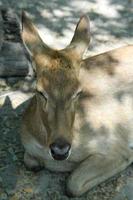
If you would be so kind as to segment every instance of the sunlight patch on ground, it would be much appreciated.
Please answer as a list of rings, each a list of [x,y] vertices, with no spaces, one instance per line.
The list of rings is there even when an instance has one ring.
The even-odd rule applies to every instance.
[[[10,99],[10,103],[12,104],[12,108],[15,109],[24,102],[26,101],[33,96],[33,93],[27,93],[20,91],[9,91],[11,92],[6,92],[0,95],[0,104],[1,106],[4,105],[5,101],[8,99]]]
[[[116,18],[118,17],[118,13],[116,7],[116,5],[112,5],[108,2],[110,1],[104,0],[100,1],[102,0],[98,0],[96,1],[97,3],[97,9],[98,13],[103,15],[109,18],[113,18],[111,17]]]

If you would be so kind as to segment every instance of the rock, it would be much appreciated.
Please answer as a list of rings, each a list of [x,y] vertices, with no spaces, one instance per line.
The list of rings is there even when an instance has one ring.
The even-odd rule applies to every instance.
[[[12,9],[3,9],[2,8],[1,13],[3,20],[3,24],[4,36],[4,40],[15,42],[20,42],[22,41],[21,36],[21,30],[20,21],[18,17]]]
[[[2,9],[0,12],[0,28],[1,26],[0,33],[0,77],[12,77],[10,76],[17,77],[24,77],[28,75],[31,76],[33,76],[33,72],[32,68],[31,61],[29,54],[26,49],[23,43],[21,35],[22,30],[21,29],[21,22],[20,18],[13,10],[9,9]]]
[[[0,54],[0,77],[4,77],[19,76],[26,76],[28,73],[28,61],[27,61],[25,56],[23,50],[22,44],[18,43],[7,42],[3,42],[3,43]]]

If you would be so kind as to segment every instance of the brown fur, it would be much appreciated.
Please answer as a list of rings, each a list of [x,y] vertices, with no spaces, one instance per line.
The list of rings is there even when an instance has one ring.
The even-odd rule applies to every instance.
[[[36,66],[37,82],[37,91],[24,114],[22,130],[21,136],[23,144],[25,148],[25,154],[24,158],[26,165],[31,168],[39,166],[44,166],[49,169],[55,171],[72,171],[67,182],[67,191],[74,196],[79,196],[96,185],[106,180],[127,167],[133,160],[133,99],[133,61],[132,57],[133,51],[133,46],[127,46],[89,58],[82,60],[83,53],[87,47],[90,39],[89,22],[86,16],[81,18],[78,24],[73,38],[70,44],[64,49],[59,51],[50,49],[47,45],[43,44],[35,28],[27,17],[23,15],[24,20],[23,38],[26,44],[29,48],[31,52],[33,60]],[[65,138],[71,145],[71,153],[68,159],[63,161],[54,161],[49,153],[49,145],[60,137]],[[28,34],[34,38],[34,44],[28,38]],[[43,97],[39,92],[40,92],[44,93]],[[79,95],[77,91],[82,91]]]

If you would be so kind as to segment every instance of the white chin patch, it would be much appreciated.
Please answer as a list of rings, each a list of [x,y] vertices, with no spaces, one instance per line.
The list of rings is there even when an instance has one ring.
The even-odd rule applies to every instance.
[[[51,160],[57,160],[55,159],[54,159],[51,153],[51,150],[49,148],[49,153],[51,158],[53,159]],[[65,159],[63,160],[68,160],[69,156],[70,158],[71,152],[71,148],[69,151],[68,157]]]
[[[51,160],[55,160],[52,155],[51,152],[50,148],[49,151],[49,153],[51,158],[53,159]]]
[[[64,160],[68,160],[69,156],[70,158],[71,152],[71,148],[69,151],[68,157]]]

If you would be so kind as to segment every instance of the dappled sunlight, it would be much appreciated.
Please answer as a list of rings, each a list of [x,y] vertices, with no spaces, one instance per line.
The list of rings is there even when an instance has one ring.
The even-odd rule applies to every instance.
[[[80,71],[81,94],[76,93],[78,99],[81,97],[81,101],[79,107],[76,111],[73,130],[73,134],[72,149],[70,158],[70,168],[83,160],[93,153],[98,152],[106,154],[109,149],[109,144],[115,144],[118,138],[117,135],[122,135],[127,139],[127,125],[133,127],[132,123],[133,117],[131,111],[133,107],[131,83],[132,84],[133,73],[131,64],[132,60],[126,63],[125,58],[127,50],[123,49],[123,53],[120,52],[121,57],[114,57],[112,53],[91,58],[89,56],[128,44],[133,44],[133,38],[131,6],[132,0],[123,1],[119,0],[75,0],[71,1],[65,0],[54,0],[50,1],[42,0],[0,0],[0,7],[10,8],[14,9],[13,13],[17,13],[21,23],[21,14],[23,9],[27,12],[38,30],[39,34],[44,42],[49,46],[55,49],[62,49],[69,45],[80,17],[85,14],[90,17],[91,39],[90,45],[83,58],[88,57],[88,59],[82,60],[83,65]],[[40,172],[29,172],[24,165],[24,150],[21,143],[19,135],[22,123],[22,118],[26,119],[25,121],[30,124],[23,112],[28,105],[35,92],[36,86],[36,76],[33,72],[31,65],[31,57],[26,54],[24,50],[27,60],[26,66],[30,63],[32,73],[28,72],[28,77],[25,78],[20,71],[19,65],[17,64],[19,73],[10,75],[7,69],[3,71],[7,75],[0,83],[4,80],[5,87],[0,85],[0,128],[1,132],[0,137],[0,200],[3,193],[13,200],[22,199],[22,200],[29,199],[44,199],[48,200],[55,199],[70,199],[65,192],[66,184],[66,177],[68,174],[55,174],[45,169]],[[78,198],[80,200],[95,200],[93,199],[103,200],[103,198],[110,200],[123,185],[118,184],[119,178],[115,177],[114,181],[101,185],[93,190]],[[17,45],[18,41],[10,40],[10,36],[16,37],[18,29],[14,31],[12,20],[9,27],[5,26],[3,15],[0,24],[3,29],[0,34],[7,39],[6,42],[12,44],[10,49],[2,43],[1,58],[10,61],[9,56],[15,55],[14,63],[22,53],[11,50],[20,49]],[[45,66],[54,69],[64,66],[64,71],[71,67],[71,63],[65,61],[64,57],[59,57],[56,51],[52,63],[52,54],[46,49],[45,53],[39,54],[36,66]],[[44,90],[48,91],[46,85],[51,84],[53,88],[57,85],[62,85],[51,92],[57,98],[61,93],[66,92],[65,84],[71,88],[74,83],[64,79],[62,73],[59,73],[61,80],[57,76],[54,81],[50,70],[51,77],[49,83],[45,81],[41,90],[37,87],[40,97],[44,94],[47,106],[48,96],[43,93]],[[54,159],[47,162],[49,154],[47,150],[45,153],[41,151],[42,158],[45,158],[45,166],[51,168],[64,169],[64,164],[59,165]],[[76,52],[68,56],[72,62],[77,59],[77,52],[85,48],[81,38],[85,39],[82,33],[80,38],[79,45]],[[43,137],[44,132],[42,126],[38,120],[38,129],[34,130],[35,124],[32,125],[37,138],[39,134],[40,129]],[[124,172],[120,178],[123,182],[129,179],[128,175]],[[31,123],[34,123],[34,113],[31,112]],[[64,130],[55,132],[62,132],[65,136],[65,131],[70,132],[63,126]],[[131,143],[129,144],[132,149],[133,146],[133,137],[130,137]],[[69,79],[73,74],[73,69],[68,75]],[[12,79],[16,78],[18,82],[14,84]],[[10,15],[4,17],[10,21]],[[61,119],[65,119],[65,115],[61,115]],[[44,71],[45,75],[48,75],[47,70]],[[4,36],[9,34],[9,39]],[[36,104],[31,104],[34,109]],[[78,61],[74,66],[78,67]],[[55,124],[59,124],[57,118]],[[12,64],[10,70],[13,72]],[[28,131],[32,129],[29,125]],[[89,42],[88,38],[85,47]],[[116,130],[116,134],[114,134],[113,130]],[[9,31],[12,26],[12,32]],[[67,169],[67,161],[65,166]],[[38,145],[33,143],[33,146]],[[128,169],[126,173],[130,172],[131,173]]]
[[[10,2],[7,0],[5,1],[1,0],[0,5],[3,6],[10,7],[16,9],[20,13],[22,9],[26,10],[31,16],[39,29],[39,31],[44,41],[54,48],[64,48],[70,41],[73,35],[74,30],[79,17],[85,13],[90,17],[91,23],[91,29],[92,37],[90,47],[91,52],[87,55],[91,55],[96,52],[104,51],[104,48],[108,50],[121,45],[129,43],[133,43],[133,33],[131,23],[132,25],[132,20],[131,9],[132,1],[104,0],[103,1],[97,0],[89,0],[91,1],[85,0],[81,1],[81,0],[68,1],[66,0],[62,1],[58,0],[50,1],[51,2],[43,0],[38,1],[36,0],[30,1],[23,0],[17,3],[13,0]]]
[[[8,92],[4,92],[4,93],[0,95],[0,106],[3,106],[5,103],[7,98],[7,96],[13,109],[15,109],[23,103],[29,99],[33,96],[33,93],[27,93],[20,91],[12,91]]]
[[[96,1],[97,3],[97,12],[102,15],[108,18],[114,18],[114,19],[119,17],[119,16],[116,5],[110,5],[110,2],[106,0],[101,0],[103,1],[98,0]],[[120,7],[122,7],[121,4]]]

